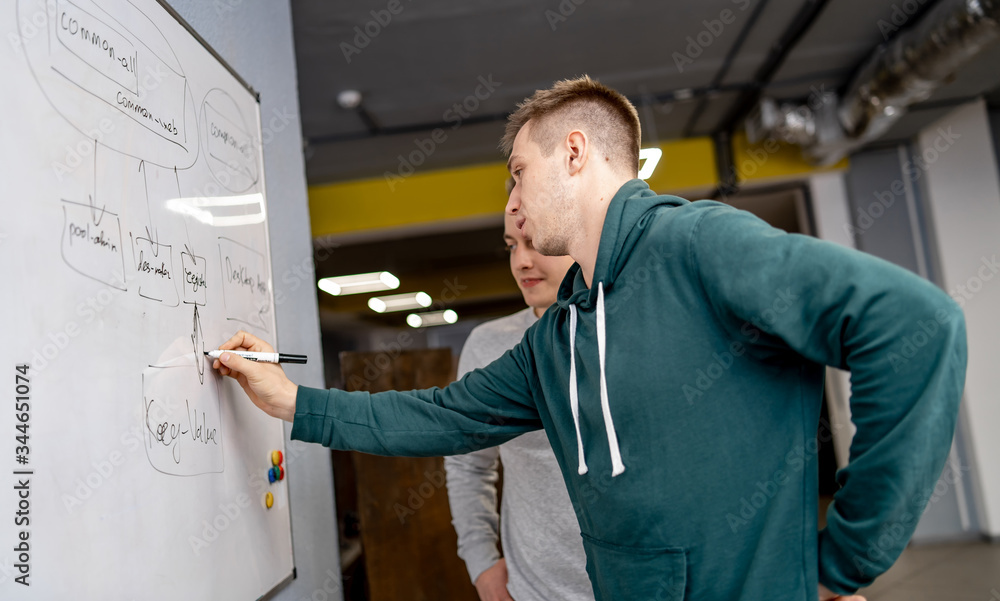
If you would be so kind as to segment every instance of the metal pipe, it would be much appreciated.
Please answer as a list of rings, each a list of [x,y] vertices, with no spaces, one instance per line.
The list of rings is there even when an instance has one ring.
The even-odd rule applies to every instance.
[[[804,155],[813,162],[823,165],[833,164],[853,150],[882,135],[914,104],[927,99],[956,72],[1000,38],[1000,0],[941,0],[915,25],[901,32],[891,40],[877,48],[872,57],[859,67],[839,102],[836,95],[825,94],[804,104],[787,104],[779,106],[771,99],[763,100],[747,120],[748,137],[754,142],[769,136],[802,146]]]

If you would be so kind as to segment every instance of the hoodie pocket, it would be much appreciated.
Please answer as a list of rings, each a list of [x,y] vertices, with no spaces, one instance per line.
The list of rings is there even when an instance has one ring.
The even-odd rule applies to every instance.
[[[643,548],[619,546],[582,534],[584,546],[587,553],[587,565],[598,599],[605,601],[683,601],[686,583],[686,555],[684,549],[675,547]]]

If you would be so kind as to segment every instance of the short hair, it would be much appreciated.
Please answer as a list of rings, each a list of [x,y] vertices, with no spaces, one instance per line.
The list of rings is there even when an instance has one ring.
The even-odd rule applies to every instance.
[[[510,155],[515,137],[529,120],[533,122],[529,137],[540,146],[544,156],[550,156],[567,129],[580,127],[605,155],[615,169],[633,177],[638,174],[641,131],[638,113],[630,101],[622,94],[584,75],[578,78],[558,81],[548,90],[537,90],[532,96],[522,101],[508,118],[501,146],[505,156]]]

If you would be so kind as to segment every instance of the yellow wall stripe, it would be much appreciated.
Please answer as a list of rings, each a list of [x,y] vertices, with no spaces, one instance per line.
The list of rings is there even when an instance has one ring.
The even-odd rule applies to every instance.
[[[309,198],[313,237],[367,230],[384,229],[439,221],[502,214],[506,201],[504,182],[508,176],[505,163],[496,163],[413,174],[409,178],[392,179],[391,185],[382,177],[309,187]]]
[[[313,237],[317,237],[363,231],[380,230],[502,214],[506,201],[504,182],[508,176],[504,162],[416,173],[408,177],[374,178],[308,187]],[[660,144],[663,155],[648,182],[652,189],[662,193],[682,193],[688,190],[704,190],[718,186],[718,180],[713,141],[707,137],[667,141]],[[846,159],[830,168],[818,169],[803,161],[798,148],[774,143],[750,146],[742,132],[733,139],[734,159],[740,181],[785,179],[818,171],[847,168]]]
[[[663,154],[653,174],[646,180],[651,189],[661,193],[677,193],[693,189],[713,188],[719,184],[715,160],[714,145],[710,137],[702,137],[668,141],[658,145]]]
[[[812,173],[847,169],[849,160],[845,158],[832,166],[820,168],[812,165],[803,159],[800,147],[777,142],[772,139],[763,143],[751,145],[747,139],[745,133],[741,131],[733,135],[733,161],[740,182],[748,182],[790,179]]]

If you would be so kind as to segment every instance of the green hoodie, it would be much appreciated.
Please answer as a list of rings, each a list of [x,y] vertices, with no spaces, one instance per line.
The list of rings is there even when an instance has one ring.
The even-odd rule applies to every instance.
[[[579,519],[595,594],[599,600],[816,600],[818,580],[837,593],[851,593],[889,568],[909,540],[948,456],[964,381],[966,347],[963,316],[957,305],[936,287],[906,271],[874,257],[819,240],[774,229],[751,214],[714,202],[655,195],[641,180],[631,180],[612,199],[605,219],[591,289],[575,264],[560,287],[558,302],[527,332],[522,342],[494,363],[443,389],[372,394],[299,388],[292,438],[383,455],[446,455],[496,445],[531,429],[546,428]],[[857,430],[824,531],[817,533],[817,448],[830,437],[817,435],[826,364],[852,371],[852,413]]]

